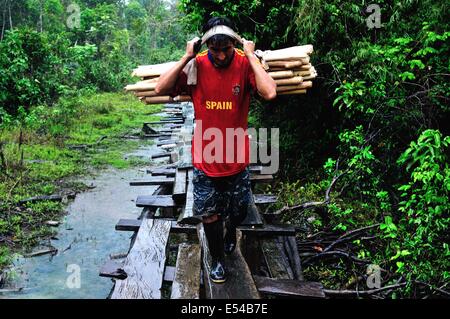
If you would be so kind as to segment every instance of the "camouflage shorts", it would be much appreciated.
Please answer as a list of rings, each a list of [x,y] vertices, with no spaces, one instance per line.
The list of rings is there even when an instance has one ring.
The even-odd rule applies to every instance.
[[[210,216],[214,214],[219,214],[226,219],[230,217],[239,223],[246,217],[248,207],[251,201],[251,186],[249,172],[248,168],[237,174],[231,176],[221,177],[210,177],[200,170],[194,168],[193,176],[194,194],[194,216]]]

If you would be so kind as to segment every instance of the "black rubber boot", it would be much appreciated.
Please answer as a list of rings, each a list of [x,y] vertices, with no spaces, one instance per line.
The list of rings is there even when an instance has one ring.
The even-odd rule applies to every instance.
[[[224,250],[225,254],[230,255],[232,254],[236,247],[236,227],[230,220],[226,222],[226,232],[224,240]]]
[[[224,250],[225,254],[230,255],[232,254],[236,247],[236,229],[245,219],[247,215],[247,211],[248,207],[246,206],[241,207],[237,215],[228,217],[225,223],[226,227],[226,232],[224,240]]]
[[[224,251],[223,228],[223,224],[221,219],[220,219],[212,223],[203,223],[204,228],[212,261],[211,268],[209,276],[214,283],[225,283],[227,274],[224,264]]]

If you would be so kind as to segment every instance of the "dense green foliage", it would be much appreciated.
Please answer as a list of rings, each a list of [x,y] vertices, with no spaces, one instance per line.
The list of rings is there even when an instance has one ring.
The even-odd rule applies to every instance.
[[[450,111],[449,102],[449,37],[446,1],[377,1],[381,11],[381,28],[369,28],[368,20],[373,12],[365,10],[371,2],[315,1],[261,1],[257,0],[225,1],[181,0],[180,8],[187,14],[187,25],[192,31],[199,30],[208,17],[224,15],[232,19],[241,35],[256,42],[258,49],[274,49],[310,43],[314,45],[313,63],[319,74],[310,93],[300,97],[278,97],[276,101],[268,103],[257,101],[252,107],[252,123],[265,127],[280,127],[281,156],[280,161],[282,168],[279,175],[284,182],[277,185],[282,205],[292,206],[310,200],[323,201],[323,195],[334,179],[330,202],[307,212],[301,209],[286,212],[284,219],[297,222],[309,216],[311,231],[331,231],[340,233],[380,222],[376,243],[356,242],[353,249],[359,256],[380,264],[387,272],[384,285],[403,277],[408,283],[402,296],[419,296],[425,291],[414,283],[426,282],[435,287],[443,287],[448,280],[449,259],[448,232],[450,206],[448,168],[450,149],[448,143]],[[325,279],[329,285],[342,286],[348,279],[331,279],[330,273],[326,271]]]
[[[1,32],[0,51],[0,116],[17,115],[21,109],[28,110],[31,106],[41,104],[51,104],[57,100],[59,96],[76,93],[81,89],[108,91],[117,91],[132,80],[130,76],[132,69],[140,64],[150,64],[164,61],[178,57],[185,40],[185,33],[178,22],[178,15],[174,5],[161,0],[137,0],[124,2],[120,0],[103,1],[31,0],[3,1],[0,5],[0,10],[5,13],[0,19]]]

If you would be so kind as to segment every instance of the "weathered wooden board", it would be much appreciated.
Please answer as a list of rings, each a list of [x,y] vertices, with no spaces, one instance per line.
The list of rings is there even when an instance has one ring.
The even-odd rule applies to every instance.
[[[136,204],[137,207],[163,207],[167,208],[172,207],[176,207],[177,205],[176,204],[173,200],[171,195],[142,195],[137,197]]]
[[[264,257],[269,273],[272,278],[283,279],[293,279],[294,275],[286,255],[284,254],[283,247],[276,238],[275,240],[271,239],[272,240],[261,240],[261,247]]]
[[[164,270],[166,255],[166,247],[170,231],[171,223],[170,221],[150,219],[144,219],[138,232],[134,243],[124,263],[124,270],[128,277],[123,280],[117,280],[110,299],[161,299],[161,287],[163,279]]]
[[[266,294],[283,296],[299,298],[299,297],[312,298],[325,298],[322,285],[317,282],[310,282],[287,279],[277,279],[265,277],[257,276],[255,275],[254,277],[258,290],[262,293]]]
[[[202,259],[205,289],[205,294],[208,299],[259,299],[260,296],[253,279],[249,268],[244,259],[240,250],[242,234],[238,229],[237,234],[237,246],[232,255],[228,256],[225,260],[225,266],[228,271],[228,276],[226,282],[221,284],[216,284],[211,281],[209,277],[209,274],[211,266],[211,258],[209,252],[208,246],[202,223],[200,223],[197,227],[199,240],[203,250],[203,257]]]
[[[194,225],[200,222],[202,218],[196,217],[194,215],[194,210],[193,208],[194,202],[193,187],[194,189],[193,182],[193,170],[189,168],[188,173],[188,184],[186,194],[186,202],[185,206],[182,210],[178,219],[179,224],[194,224]]]
[[[177,203],[182,203],[186,201],[187,185],[187,170],[178,168],[176,171],[175,178],[175,182],[173,186],[172,199]]]
[[[179,247],[176,265],[175,275],[172,286],[171,299],[199,299],[200,289],[201,258],[201,250],[199,244],[190,244],[182,243]]]

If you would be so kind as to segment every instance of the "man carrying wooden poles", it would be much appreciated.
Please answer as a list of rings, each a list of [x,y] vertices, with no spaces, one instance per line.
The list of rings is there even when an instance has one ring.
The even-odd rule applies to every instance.
[[[193,180],[194,190],[194,215],[201,216],[212,260],[212,266],[209,276],[214,283],[225,283],[227,273],[224,264],[224,253],[231,254],[236,246],[236,227],[245,219],[251,198],[251,189],[248,166],[249,162],[249,139],[246,131],[248,123],[248,111],[251,93],[255,91],[267,101],[276,97],[276,85],[274,81],[263,68],[254,53],[255,46],[253,42],[242,39],[234,31],[233,23],[226,18],[214,17],[203,26],[203,39],[195,38],[187,43],[185,55],[169,70],[161,76],[155,89],[156,94],[170,94],[174,96],[185,94],[191,95],[194,106],[196,119],[192,147],[194,174]],[[197,54],[202,44],[206,44],[208,50]],[[235,48],[238,42],[243,45],[243,51]],[[226,234],[224,239],[223,232],[223,220],[226,226]]]

